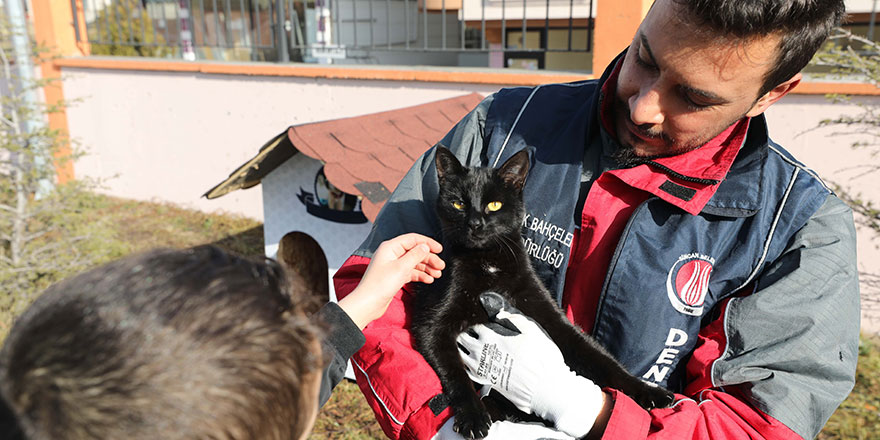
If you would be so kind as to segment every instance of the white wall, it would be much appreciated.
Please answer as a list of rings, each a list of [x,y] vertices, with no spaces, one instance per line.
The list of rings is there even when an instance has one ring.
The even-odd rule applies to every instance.
[[[544,0],[525,0],[525,15],[522,0],[463,0],[463,6],[460,14],[467,21],[494,20],[501,20],[502,16],[507,20],[522,20],[524,14],[527,19],[543,19],[548,17],[548,2]],[[586,0],[575,0],[571,2],[567,0],[549,0],[549,19],[567,19],[571,17],[582,20],[590,16],[594,16],[598,2],[594,1],[592,5],[592,14],[589,9],[590,3]],[[516,26],[516,24],[508,22],[508,26]]]
[[[874,0],[845,0],[846,8],[847,13],[869,13],[873,10],[875,2]]]
[[[400,108],[458,96],[476,91],[487,95],[501,86],[410,82],[218,75],[191,73],[101,70],[64,68],[64,91],[67,99],[82,100],[67,110],[71,135],[90,153],[75,164],[75,175],[106,179],[104,191],[109,194],[143,200],[164,200],[206,211],[225,211],[263,220],[262,198],[259,188],[234,192],[215,200],[202,199],[201,195],[254,155],[262,144],[291,125],[341,118]]]

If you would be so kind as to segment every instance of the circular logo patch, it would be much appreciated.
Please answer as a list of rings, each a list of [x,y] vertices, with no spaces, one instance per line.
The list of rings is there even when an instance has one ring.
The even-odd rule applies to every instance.
[[[709,281],[713,268],[714,258],[704,255],[695,253],[682,255],[670,269],[667,278],[667,293],[671,303],[675,309],[682,313],[699,317],[703,311],[703,307],[709,288]]]

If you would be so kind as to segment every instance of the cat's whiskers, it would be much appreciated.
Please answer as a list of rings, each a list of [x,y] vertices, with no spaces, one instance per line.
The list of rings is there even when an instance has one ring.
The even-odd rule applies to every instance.
[[[454,231],[455,233],[457,228],[455,228],[451,225],[441,224],[441,233],[443,237],[450,237]]]
[[[513,261],[516,262],[517,260],[516,251],[515,253],[514,249],[511,242],[510,244],[510,239],[505,235],[500,235],[493,238],[493,240],[500,245],[509,252]]]

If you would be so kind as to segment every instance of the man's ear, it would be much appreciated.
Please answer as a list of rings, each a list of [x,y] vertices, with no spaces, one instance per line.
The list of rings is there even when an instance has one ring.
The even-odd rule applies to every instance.
[[[759,115],[772,105],[795,88],[800,82],[802,78],[802,73],[797,73],[790,79],[778,85],[759,98],[746,115],[746,116],[751,117]]]

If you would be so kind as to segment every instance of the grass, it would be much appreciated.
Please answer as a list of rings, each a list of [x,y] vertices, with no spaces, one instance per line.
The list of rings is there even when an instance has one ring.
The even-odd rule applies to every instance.
[[[90,238],[78,243],[78,251],[92,255],[92,264],[97,265],[128,254],[158,247],[185,247],[209,243],[234,252],[255,257],[263,255],[263,231],[260,222],[238,216],[208,214],[163,203],[141,202],[87,193],[78,197],[71,212],[65,214],[63,221],[72,225],[74,229],[88,232]],[[864,336],[862,341],[855,389],[833,416],[818,438],[824,440],[851,439],[880,439],[880,338]],[[349,440],[383,439],[384,435],[356,384],[345,381],[335,389],[330,400],[321,410],[310,440],[330,439]],[[13,321],[13,311],[0,309],[0,341]],[[20,305],[16,310],[23,310],[24,305]]]
[[[62,226],[64,236],[82,237],[51,256],[59,261],[58,268],[75,267],[79,271],[96,266],[129,254],[159,247],[172,247],[179,248],[208,243],[245,255],[258,256],[263,254],[263,241],[262,224],[254,220],[238,216],[208,214],[163,203],[140,202],[110,197],[82,191],[72,191],[65,195],[65,211],[54,214],[51,221]],[[15,289],[5,284],[0,284],[0,291],[17,290],[16,295],[10,294],[0,297],[0,340],[4,339],[14,317],[21,313],[37,294],[50,284],[72,274],[68,268],[55,271],[44,271],[33,277],[29,289]],[[45,240],[59,240],[65,237],[53,237],[50,233]],[[74,266],[65,263],[75,258],[79,263]]]
[[[338,440],[361,440],[382,439],[386,438],[383,433],[371,410],[367,404],[358,386],[354,382],[342,381],[334,390],[329,401],[322,407],[309,440],[333,439]]]
[[[866,440],[880,439],[880,336],[862,336],[860,346],[855,388],[831,418],[818,438],[822,440],[835,440],[839,439]]]

